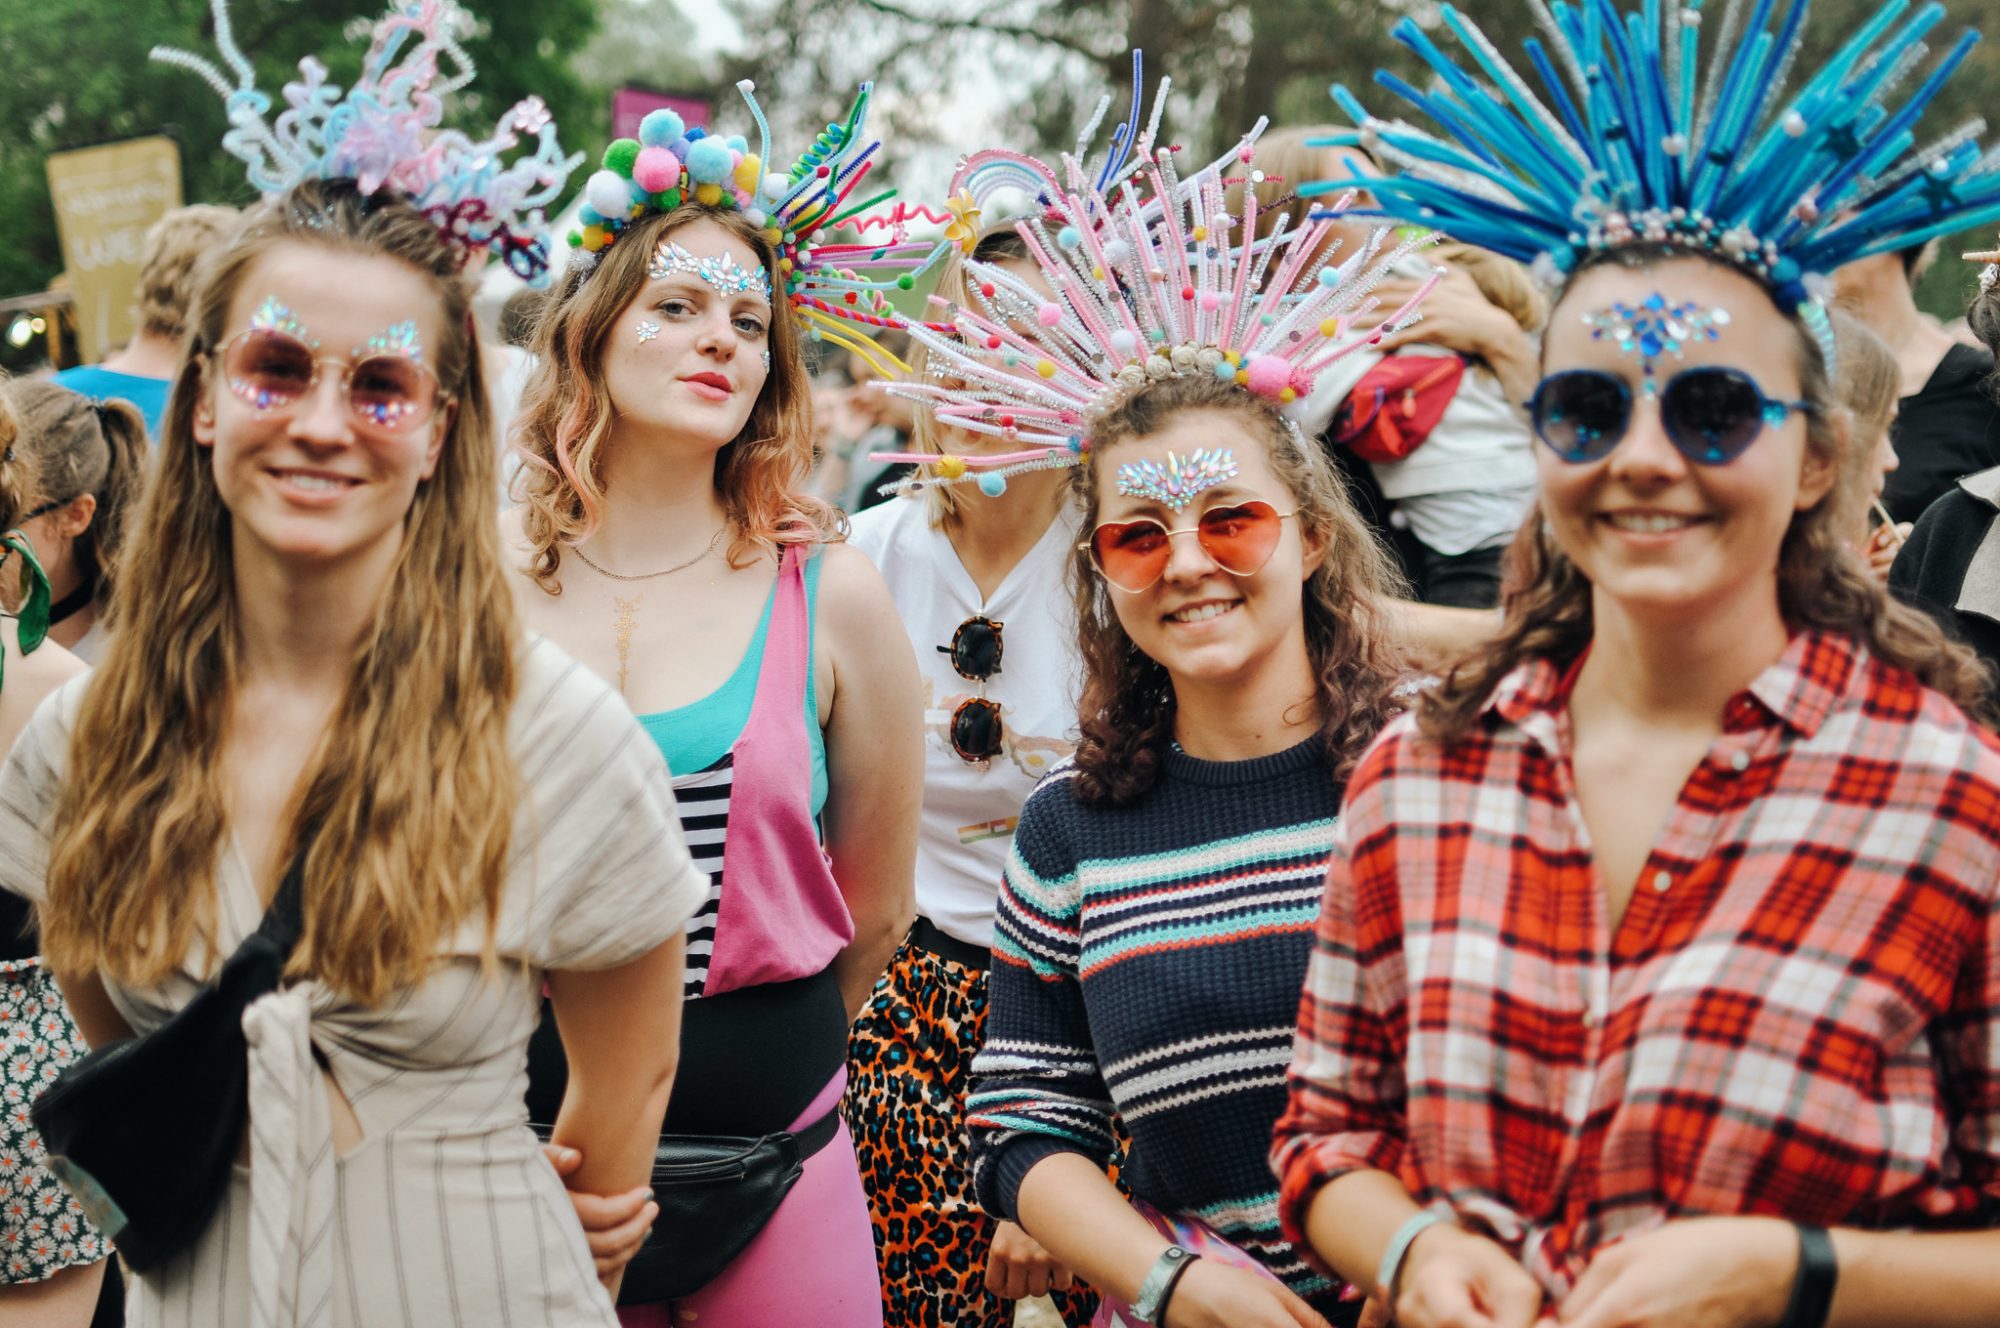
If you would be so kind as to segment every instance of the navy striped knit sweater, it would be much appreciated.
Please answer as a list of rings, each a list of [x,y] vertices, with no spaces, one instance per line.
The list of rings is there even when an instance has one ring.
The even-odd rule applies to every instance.
[[[1315,738],[1283,752],[1243,762],[1209,762],[1172,750],[1153,789],[1133,807],[1085,806],[1074,797],[1072,762],[1054,767],[1024,805],[1005,874],[994,940],[988,1018],[968,1100],[977,1193],[987,1211],[1012,1219],[1021,1180],[1035,1163],[1058,1151],[1078,1152],[1102,1165],[1110,1150],[1109,1116],[1115,1109],[1132,1141],[1125,1177],[1133,1193],[1163,1211],[1202,1220],[1258,1259],[1324,1313],[1338,1290],[1305,1264],[1279,1232],[1277,1185],[1267,1160],[1270,1137],[1286,1100],[1285,1077],[1341,791]]]

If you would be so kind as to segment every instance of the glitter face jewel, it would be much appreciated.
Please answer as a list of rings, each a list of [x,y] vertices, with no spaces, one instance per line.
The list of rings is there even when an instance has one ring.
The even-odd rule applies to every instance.
[[[638,322],[636,330],[639,343],[643,344],[651,341],[656,338],[660,330],[660,325],[649,320],[642,319]]]
[[[737,263],[733,256],[727,254],[711,258],[699,258],[670,240],[663,240],[648,267],[648,278],[661,279],[675,272],[693,275],[726,298],[745,293],[756,293],[767,301],[771,301],[772,291],[768,275],[761,266],[746,268]]]
[[[276,332],[296,337],[315,350],[319,344],[317,339],[310,336],[293,311],[274,296],[267,296],[250,319],[250,329],[262,332]]]
[[[414,320],[404,320],[385,329],[354,348],[352,354],[357,361],[376,355],[397,355],[423,363],[423,350]]]
[[[1230,449],[1198,449],[1185,458],[1169,450],[1166,466],[1147,460],[1120,465],[1116,473],[1118,494],[1158,502],[1177,514],[1202,492],[1237,476],[1238,468]]]
[[[1649,397],[1657,396],[1656,373],[1658,361],[1669,354],[1683,361],[1688,343],[1719,340],[1720,330],[1732,320],[1726,309],[1706,309],[1691,301],[1674,304],[1657,291],[1635,306],[1615,301],[1606,309],[1581,315],[1594,340],[1611,340],[1623,356],[1639,359],[1645,379],[1644,392]]]
[[[768,376],[771,368],[771,351],[767,348],[761,352],[763,368]]]

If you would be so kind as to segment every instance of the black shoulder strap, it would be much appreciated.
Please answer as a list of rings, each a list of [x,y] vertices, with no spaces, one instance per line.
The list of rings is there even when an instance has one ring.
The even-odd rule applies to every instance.
[[[313,835],[306,833],[261,921],[256,933],[271,941],[284,956],[288,957],[300,938],[303,928],[303,878]]]

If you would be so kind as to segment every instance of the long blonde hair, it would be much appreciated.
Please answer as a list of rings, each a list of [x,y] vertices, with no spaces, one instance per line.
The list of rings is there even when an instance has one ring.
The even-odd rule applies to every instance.
[[[400,198],[361,195],[351,181],[308,181],[256,214],[208,274],[191,312],[191,330],[163,424],[158,469],[126,552],[121,628],[83,697],[54,821],[47,900],[40,914],[43,950],[57,971],[95,971],[130,987],[157,984],[184,961],[198,936],[215,949],[218,862],[228,817],[222,758],[241,665],[230,518],[192,424],[236,294],[250,268],[271,251],[293,245],[392,258],[427,276],[440,304],[442,336],[432,365],[457,406],[433,474],[416,489],[398,559],[350,664],[345,693],[296,790],[281,844],[289,859],[313,826],[304,879],[304,931],[287,971],[314,978],[368,1006],[423,978],[447,937],[475,913],[484,912],[490,961],[517,794],[517,773],[506,742],[519,634],[497,542],[495,450],[479,356],[469,320],[470,286],[436,228]]]
[[[549,593],[561,593],[557,575],[562,544],[579,542],[595,527],[605,502],[604,453],[615,415],[604,373],[603,350],[614,323],[646,279],[648,263],[663,238],[682,225],[706,218],[752,248],[776,292],[770,327],[771,372],[741,433],[717,453],[714,486],[732,527],[729,560],[739,567],[759,553],[776,554],[785,543],[818,543],[839,536],[841,518],[833,508],[805,491],[814,458],[810,384],[802,354],[800,324],[785,294],[773,245],[740,213],[691,204],[635,222],[591,269],[574,263],[538,318],[535,337],[536,367],[525,389],[515,426],[519,451],[528,459],[515,480],[515,495],[523,504],[523,529],[533,553],[529,573]]]

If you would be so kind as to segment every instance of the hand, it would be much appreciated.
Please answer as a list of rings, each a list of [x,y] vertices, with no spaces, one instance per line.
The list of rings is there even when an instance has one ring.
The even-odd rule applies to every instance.
[[[1383,1301],[1378,1295],[1370,1294],[1364,1302],[1357,1323],[1357,1328],[1393,1328],[1393,1322]]]
[[[1912,532],[1913,522],[1878,525],[1872,529],[1861,550],[1863,558],[1870,572],[1880,580],[1885,580],[1897,554]]]
[[[1498,376],[1510,400],[1525,400],[1533,388],[1539,362],[1534,346],[1511,314],[1490,302],[1475,280],[1461,269],[1448,268],[1420,306],[1421,319],[1400,331],[1385,334],[1378,348],[1385,353],[1413,344],[1429,344],[1480,359]],[[1420,282],[1396,277],[1381,283],[1371,294],[1380,302],[1372,311],[1354,318],[1353,327],[1363,332],[1387,320],[1415,294]]]
[[[1535,1328],[1543,1306],[1543,1294],[1539,1285],[1499,1243],[1454,1225],[1440,1224],[1422,1231],[1410,1248],[1398,1277],[1393,1321],[1398,1328]]]
[[[1171,1294],[1164,1322],[1168,1328],[1331,1328],[1303,1299],[1269,1277],[1204,1257],[1185,1269]]]
[[[626,1264],[636,1255],[649,1233],[660,1210],[649,1188],[641,1187],[620,1195],[602,1196],[571,1190],[569,1196],[583,1228],[599,1280],[614,1294]],[[575,1173],[583,1161],[580,1150],[549,1144],[542,1149],[560,1177],[567,1178]]]
[[[1073,1274],[1017,1224],[1004,1220],[997,1223],[987,1263],[986,1286],[992,1294],[1008,1300],[1045,1296],[1052,1290],[1067,1291],[1073,1286]]]
[[[1790,1224],[1771,1218],[1699,1218],[1677,1221],[1601,1250],[1560,1305],[1555,1320],[1563,1328],[1765,1328],[1782,1320],[1797,1270],[1797,1235]]]

